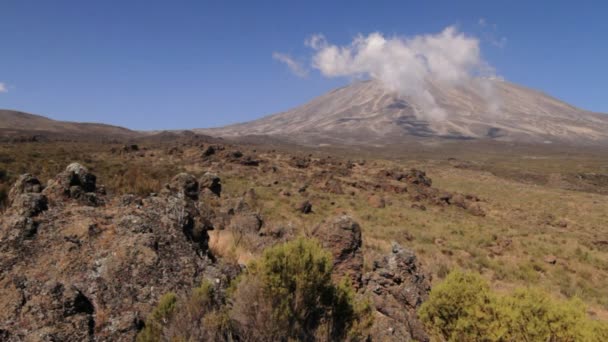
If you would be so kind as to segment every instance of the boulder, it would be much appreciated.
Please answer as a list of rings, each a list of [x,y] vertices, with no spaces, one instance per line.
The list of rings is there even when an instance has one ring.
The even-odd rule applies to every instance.
[[[426,176],[426,174],[424,171],[416,169],[410,169],[409,171],[402,175],[400,175],[400,180],[403,180],[409,184],[425,186],[426,187],[430,187],[432,184],[432,180]]]
[[[20,176],[14,184],[9,191],[8,196],[8,203],[10,206],[16,198],[22,194],[29,193],[39,193],[43,191],[43,186],[39,180],[34,176],[28,173],[27,173]]]
[[[178,197],[191,199],[192,200],[197,200],[199,191],[199,183],[193,175],[186,173],[180,173],[172,178],[170,182],[166,185],[164,193],[171,193],[178,196]]]
[[[312,205],[309,200],[305,200],[297,207],[297,211],[302,213],[304,214],[308,214],[312,212]]]
[[[301,169],[308,168],[310,164],[310,160],[309,158],[299,157],[292,157],[292,158],[289,163],[290,166]]]
[[[21,194],[14,199],[12,204],[11,209],[16,211],[18,215],[26,217],[32,217],[36,216],[44,211],[48,209],[48,201],[45,195],[38,193],[25,193]]]
[[[206,188],[210,192],[220,198],[222,188],[221,181],[220,177],[215,174],[207,172],[199,179],[199,186],[204,192]]]
[[[361,278],[363,267],[363,255],[361,250],[362,242],[361,226],[349,216],[344,215],[335,219],[328,223],[324,223],[315,228],[312,235],[317,238],[323,247],[332,252],[334,267],[334,278],[338,281],[345,277],[349,278],[355,288],[361,287]]]
[[[211,145],[204,149],[204,150],[202,154],[203,157],[209,157],[215,154],[216,153],[216,149],[215,147]]]
[[[61,172],[54,178],[49,181],[47,187],[43,190],[43,194],[47,196],[51,202],[60,202],[67,198],[77,199],[89,205],[96,205],[101,203],[94,192],[97,190],[96,181],[96,176],[89,172],[87,168],[77,163],[72,163],[66,167],[65,171]]]
[[[252,212],[242,212],[236,214],[231,220],[228,228],[233,231],[245,233],[253,233],[257,234],[263,226],[263,222],[262,218],[259,214]]]
[[[377,312],[370,334],[380,341],[388,340],[395,341],[407,341],[411,340],[422,341],[429,341],[429,336],[425,333],[422,323],[417,319],[416,311],[427,297],[430,291],[430,279],[423,271],[413,252],[404,248],[398,244],[394,243],[390,254],[373,262],[373,270],[363,275],[363,293],[371,297]]]

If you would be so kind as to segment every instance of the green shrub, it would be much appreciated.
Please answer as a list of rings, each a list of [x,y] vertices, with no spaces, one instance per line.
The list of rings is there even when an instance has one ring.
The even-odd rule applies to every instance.
[[[419,317],[425,324],[430,334],[440,336],[449,341],[464,341],[485,339],[492,340],[497,340],[504,331],[499,325],[500,320],[498,311],[492,294],[487,283],[477,273],[451,272],[443,282],[433,288],[428,301],[424,303],[419,312]]]
[[[231,312],[243,335],[250,336],[255,340],[342,340],[346,338],[357,339],[364,335],[364,330],[369,326],[370,312],[369,305],[355,300],[354,291],[345,283],[337,286],[332,283],[331,276],[333,266],[330,254],[321,248],[316,241],[301,238],[291,242],[273,247],[267,250],[259,261],[251,264],[247,273],[239,282],[232,296],[234,305]]]
[[[210,282],[203,282],[201,286],[192,290],[190,296],[178,300],[172,293],[163,296],[146,321],[145,327],[137,337],[137,341],[230,341],[235,340],[258,341],[286,341],[290,340],[307,341],[365,340],[372,323],[372,308],[369,302],[357,299],[355,292],[347,280],[335,286],[331,278],[333,266],[330,254],[315,241],[301,238],[266,250],[260,260],[249,265],[248,271],[232,284],[228,292],[228,301]]]
[[[490,291],[487,283],[480,275],[456,271],[451,273],[444,282],[434,287],[427,302],[422,305],[419,315],[431,335],[447,341],[606,341],[608,337],[608,324],[590,319],[587,315],[583,303],[579,300],[557,301],[542,291],[533,289],[520,289],[509,295],[498,295]]]
[[[164,295],[160,298],[159,303],[155,309],[151,312],[146,320],[144,329],[141,330],[137,337],[137,342],[153,342],[160,341],[162,334],[163,326],[168,322],[176,307],[177,303],[177,295],[171,292]]]

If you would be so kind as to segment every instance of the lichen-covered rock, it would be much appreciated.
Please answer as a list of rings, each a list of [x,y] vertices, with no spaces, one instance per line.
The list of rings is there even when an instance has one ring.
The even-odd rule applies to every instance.
[[[60,195],[54,199],[71,204],[54,206],[34,217],[20,216],[13,208],[0,218],[0,318],[0,335],[10,340],[23,341],[133,341],[143,322],[162,294],[171,291],[184,295],[206,279],[228,285],[229,280],[221,265],[208,256],[208,230],[212,229],[207,216],[214,210],[193,199],[194,187],[190,177],[179,174],[163,196],[150,196],[135,200],[127,200],[123,197],[107,198],[107,206],[91,207],[80,201],[72,201],[70,194],[62,192],[75,186],[83,190],[91,190],[80,177],[89,174],[80,167],[71,166],[53,181],[52,190],[62,189]],[[19,196],[43,196],[39,193],[26,193]]]
[[[207,172],[200,178],[199,183],[202,192],[203,191],[207,190],[211,193],[219,197],[221,194],[222,187],[221,183],[221,179],[215,174]]]
[[[402,175],[402,178],[398,180],[403,180],[410,184],[419,185],[423,186],[428,187],[432,186],[432,180],[428,177],[427,177],[425,172],[417,169],[410,169],[409,171]]]
[[[397,244],[393,244],[391,254],[373,262],[373,270],[363,276],[363,293],[370,296],[377,311],[371,333],[377,340],[406,341],[412,340],[421,341],[428,341],[429,339],[416,315],[416,311],[423,301],[427,299],[430,291],[430,278],[422,271],[414,253]]]
[[[88,169],[77,163],[71,163],[65,170],[49,181],[47,187],[43,190],[43,194],[48,197],[51,203],[59,203],[68,198],[80,200],[83,204],[94,205],[102,204],[100,200],[95,193],[97,188],[96,183],[96,176],[88,171]]]
[[[22,194],[31,193],[39,193],[43,191],[43,186],[39,180],[34,176],[28,173],[27,173],[20,176],[14,184],[9,191],[8,196],[8,204],[11,205],[16,198]]]
[[[31,217],[35,216],[48,209],[48,201],[45,195],[38,193],[25,193],[19,195],[14,198],[12,202],[11,209],[15,211],[19,215],[27,217]]]
[[[198,200],[199,190],[199,183],[193,175],[186,173],[180,173],[172,178],[170,182],[165,186],[164,192],[174,194],[181,198],[186,198],[194,200]]]

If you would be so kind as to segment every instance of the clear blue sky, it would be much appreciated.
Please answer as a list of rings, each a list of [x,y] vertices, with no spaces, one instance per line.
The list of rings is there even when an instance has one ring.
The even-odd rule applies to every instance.
[[[184,1],[54,1],[2,0],[0,6],[0,81],[8,89],[0,94],[0,107],[36,113],[62,120],[103,122],[139,129],[163,129],[208,127],[248,120],[291,108],[349,81],[344,79],[327,79],[314,72],[306,78],[300,78],[291,73],[285,65],[272,58],[272,52],[279,51],[301,57],[311,53],[303,43],[311,34],[322,33],[333,43],[348,44],[356,34],[378,31],[390,35],[412,35],[438,32],[450,25],[456,25],[461,31],[481,38],[483,57],[507,80],[541,90],[582,108],[608,113],[608,1],[445,1]],[[504,37],[507,42],[501,47],[491,43]],[[479,25],[480,17],[485,19],[486,26]]]

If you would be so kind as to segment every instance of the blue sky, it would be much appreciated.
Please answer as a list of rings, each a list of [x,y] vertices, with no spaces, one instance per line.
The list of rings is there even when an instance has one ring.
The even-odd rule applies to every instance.
[[[380,32],[387,36],[411,36],[441,32],[445,28],[453,25],[461,32],[479,39],[483,58],[501,76],[510,81],[540,90],[580,107],[599,112],[608,112],[608,2],[602,1],[469,1],[424,2],[418,1],[112,1],[55,1],[3,0],[0,6],[0,108],[18,109],[62,120],[104,122],[136,129],[165,129],[210,127],[253,119],[297,106],[331,89],[349,82],[349,78],[326,78],[314,69],[304,78],[294,75],[286,65],[273,58],[274,51],[287,54],[307,66],[312,51],[303,42],[312,35],[321,33],[333,44],[348,45],[356,35]]]

